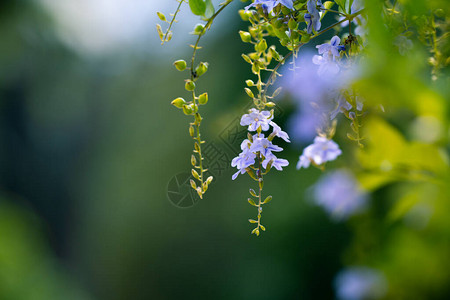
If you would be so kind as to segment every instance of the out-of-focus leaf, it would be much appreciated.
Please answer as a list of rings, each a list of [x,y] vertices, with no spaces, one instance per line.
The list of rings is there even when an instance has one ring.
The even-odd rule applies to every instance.
[[[206,8],[206,4],[204,0],[189,0],[189,6],[193,14],[201,16],[205,14]]]

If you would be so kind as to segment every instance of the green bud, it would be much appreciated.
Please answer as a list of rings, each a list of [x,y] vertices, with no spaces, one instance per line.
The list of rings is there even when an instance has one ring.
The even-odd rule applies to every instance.
[[[256,52],[251,52],[253,53],[249,53],[250,60],[251,59],[255,61],[259,59],[260,57],[260,55]]]
[[[246,11],[242,9],[238,11],[239,14],[242,20],[246,22],[247,21],[249,20],[249,15],[247,11],[246,13]]]
[[[184,71],[185,70],[187,66],[186,61],[182,60],[178,60],[173,63],[177,70],[182,71]]]
[[[265,104],[267,106],[265,107],[272,108],[276,106],[277,105],[273,102],[269,102]]]
[[[213,176],[209,176],[206,181],[207,184],[209,185],[213,180]]]
[[[272,196],[268,196],[264,201],[263,204],[265,204],[271,201],[272,200]]]
[[[195,131],[194,132],[194,128],[191,124],[189,128],[189,133],[191,137],[194,137]],[[184,108],[183,106],[183,110],[184,112]]]
[[[200,76],[204,74],[208,69],[208,63],[202,62],[197,66],[197,67],[195,71],[197,76]]]
[[[203,105],[207,103],[208,101],[208,94],[206,93],[201,94],[198,98],[199,104]]]
[[[247,62],[251,64],[252,64],[252,62],[249,56],[248,56],[244,54],[242,54],[243,59]]]
[[[252,42],[251,41],[251,36],[249,32],[247,32],[240,30],[242,31],[239,31],[240,36],[242,41],[246,43]]]
[[[194,30],[192,33],[192,34],[199,35],[203,34],[204,30],[204,25],[199,23],[195,25]]]
[[[290,19],[288,23],[288,25],[289,29],[294,30],[296,30],[298,26],[298,24],[294,19]]]
[[[193,169],[192,168],[191,172],[194,178],[197,178],[195,179],[200,180],[200,177],[197,171]]]
[[[245,91],[249,97],[254,98],[254,94],[253,93],[249,88],[245,88]]]
[[[194,113],[194,109],[192,105],[193,104],[188,104],[190,105],[183,105],[183,111],[185,115],[190,115]]]
[[[258,74],[258,73],[260,69],[259,65],[256,63],[255,62],[252,66],[252,71],[254,74]]]
[[[194,106],[194,113],[196,113],[195,116],[195,123],[198,127],[199,126],[203,118],[202,118],[200,114],[197,113],[198,109],[198,106]]]
[[[191,187],[192,187],[195,191],[197,187],[196,186],[195,181],[191,179],[190,182]]]
[[[188,91],[193,91],[195,88],[195,83],[191,80],[186,80],[185,89]]]
[[[254,86],[254,82],[253,81],[249,79],[250,80],[247,80],[245,81],[248,87],[250,87]]]
[[[171,102],[171,104],[178,108],[183,108],[183,107],[186,103],[186,102],[183,98],[179,97],[180,98],[177,98]]]
[[[271,46],[269,49],[270,53],[275,60],[280,61],[281,59],[280,54],[275,50],[274,46]]]
[[[158,34],[161,40],[163,40],[164,36],[164,34],[162,30],[162,28],[160,24],[157,24],[156,26]]]
[[[268,48],[267,43],[265,39],[263,39],[256,45],[255,50],[259,52],[263,52]]]
[[[161,21],[166,21],[166,18],[164,14],[160,12],[157,12],[157,14],[158,16]]]

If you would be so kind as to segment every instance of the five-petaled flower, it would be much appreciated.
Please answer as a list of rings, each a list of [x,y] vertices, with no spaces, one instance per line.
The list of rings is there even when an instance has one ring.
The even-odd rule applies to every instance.
[[[317,136],[314,140],[314,143],[308,146],[304,149],[303,154],[299,157],[299,161],[297,165],[297,169],[304,168],[308,168],[311,162],[318,166],[319,166],[329,161],[335,160],[342,152],[337,144],[333,141],[321,136]]]
[[[260,126],[262,131],[266,131],[270,128],[269,124],[272,119],[273,119],[273,115],[268,111],[260,111],[254,108],[252,108],[249,114],[244,114],[241,119],[240,124],[242,126],[247,126],[248,124],[248,131],[256,131]]]

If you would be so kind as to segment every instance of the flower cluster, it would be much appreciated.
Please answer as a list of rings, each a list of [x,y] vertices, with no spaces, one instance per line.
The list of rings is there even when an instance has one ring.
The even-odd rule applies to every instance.
[[[242,116],[240,124],[243,126],[248,126],[248,131],[258,131],[255,135],[249,135],[241,144],[241,148],[242,152],[236,157],[232,161],[231,165],[239,170],[232,176],[233,181],[240,174],[246,173],[252,166],[256,165],[256,160],[260,158],[260,163],[263,168],[267,170],[272,167],[280,171],[290,163],[287,160],[279,158],[274,155],[274,152],[279,152],[283,150],[282,148],[272,143],[273,137],[279,137],[288,142],[290,142],[288,134],[282,130],[277,124],[272,121],[273,117],[273,112],[265,111],[260,111],[254,108],[249,111],[249,113]],[[262,132],[263,131],[268,131],[272,125],[274,131],[266,138]]]
[[[333,141],[321,136],[317,136],[314,140],[314,143],[305,148],[302,155],[299,157],[299,161],[297,165],[297,169],[304,168],[308,168],[312,162],[316,166],[321,166],[325,163],[329,161],[335,160],[342,152],[337,144]]]
[[[259,6],[263,8],[263,10],[269,13],[272,12],[273,8],[277,6],[279,4],[281,4],[290,9],[293,9],[293,0],[255,0],[252,4],[248,5],[245,9],[247,10],[252,7],[257,7]]]

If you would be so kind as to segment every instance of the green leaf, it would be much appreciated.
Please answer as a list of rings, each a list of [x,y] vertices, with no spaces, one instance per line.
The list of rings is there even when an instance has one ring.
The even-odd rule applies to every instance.
[[[189,5],[191,10],[193,14],[201,16],[205,14],[206,10],[206,4],[204,0],[189,0]]]
[[[335,0],[335,1],[341,9],[345,11],[345,5],[346,7],[345,3],[346,5],[346,0]]]
[[[211,0],[206,0],[206,7],[205,12],[202,19],[206,21],[207,20],[213,16],[215,12],[215,9],[213,5]]]

